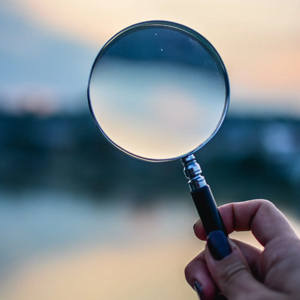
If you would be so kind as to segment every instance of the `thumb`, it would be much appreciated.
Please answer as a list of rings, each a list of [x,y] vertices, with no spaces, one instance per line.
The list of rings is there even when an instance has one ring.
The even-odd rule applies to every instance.
[[[208,267],[212,277],[222,293],[230,300],[241,299],[245,300],[250,299],[277,299],[271,297],[272,292],[254,278],[246,260],[236,244],[226,237],[222,231],[215,231],[210,233],[207,239],[207,246],[205,250],[205,256]]]

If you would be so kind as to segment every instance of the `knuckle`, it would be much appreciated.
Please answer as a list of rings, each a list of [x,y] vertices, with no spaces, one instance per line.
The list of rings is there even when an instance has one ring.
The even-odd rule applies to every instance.
[[[269,208],[273,208],[276,206],[270,201],[265,199],[261,199],[262,205],[263,205]]]
[[[268,209],[272,209],[276,207],[272,202],[266,199],[257,199],[253,201],[257,201],[260,205],[262,207]]]
[[[248,267],[242,263],[238,261],[236,261],[229,265],[224,267],[221,271],[220,274],[220,278],[223,284],[227,285],[232,284],[233,281],[237,280],[241,280],[241,275],[246,272],[249,273],[250,273],[250,271]]]
[[[274,213],[277,209],[276,207],[271,201],[263,199],[259,199],[261,200],[257,200],[259,204],[257,211],[258,212],[266,214]]]

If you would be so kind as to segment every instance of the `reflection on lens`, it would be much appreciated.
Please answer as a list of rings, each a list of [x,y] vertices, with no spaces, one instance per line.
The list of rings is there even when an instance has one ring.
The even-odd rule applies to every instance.
[[[219,126],[224,117],[228,103],[228,80],[224,66],[215,51],[205,39],[198,34],[187,32],[185,27],[166,22],[148,22],[130,27],[119,34],[106,44],[96,59],[90,78],[89,89],[90,106],[96,120],[104,134],[118,147],[130,154],[148,160],[169,160],[186,155],[208,141]]]

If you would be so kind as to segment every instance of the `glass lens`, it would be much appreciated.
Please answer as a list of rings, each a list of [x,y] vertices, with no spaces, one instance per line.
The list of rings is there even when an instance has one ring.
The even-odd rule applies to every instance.
[[[221,60],[214,48],[202,36],[190,29],[181,25],[168,22],[156,22],[152,21],[134,25],[124,30],[111,39],[103,48],[96,59],[91,74],[89,84],[89,102],[91,110],[101,130],[108,139],[116,146],[127,153],[142,159],[158,161],[163,160],[172,160],[186,155],[195,151],[207,142],[214,134],[221,124],[227,111],[229,88],[227,73]]]

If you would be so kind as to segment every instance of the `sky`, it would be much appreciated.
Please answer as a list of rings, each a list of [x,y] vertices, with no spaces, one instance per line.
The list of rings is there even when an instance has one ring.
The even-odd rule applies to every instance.
[[[85,96],[89,73],[94,59],[105,42],[116,33],[129,25],[146,20],[169,20],[189,26],[203,35],[215,46],[222,58],[228,71],[231,85],[231,102],[230,111],[241,114],[253,113],[264,114],[283,113],[300,116],[300,1],[292,0],[287,2],[282,0],[250,1],[229,0],[225,1],[184,0],[155,0],[151,1],[139,0],[95,0],[91,1],[75,0],[0,0],[0,97],[0,106],[10,110],[24,109],[56,111],[61,109],[72,110],[87,105],[81,101]]]

